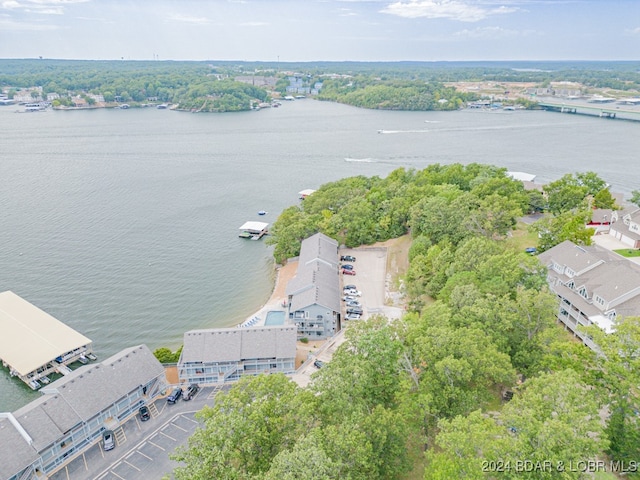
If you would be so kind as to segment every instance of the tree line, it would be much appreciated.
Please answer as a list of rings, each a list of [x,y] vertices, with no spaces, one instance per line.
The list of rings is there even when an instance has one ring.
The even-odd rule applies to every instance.
[[[283,257],[296,253],[294,243],[319,230],[352,247],[408,233],[412,236],[409,270],[403,280],[408,312],[393,323],[380,316],[352,324],[345,333],[346,339],[331,361],[316,372],[309,387],[301,388],[281,374],[243,379],[198,414],[202,426],[173,458],[181,464],[174,472],[177,479],[399,479],[419,476],[427,479],[540,478],[588,478],[588,471],[567,467],[601,459],[633,467],[640,444],[638,413],[640,318],[625,318],[611,335],[593,327],[589,332],[601,349],[597,356],[556,324],[557,299],[546,286],[546,268],[537,258],[511,246],[509,236],[518,216],[537,207],[520,183],[508,178],[502,168],[476,164],[434,165],[420,171],[398,169],[384,179],[356,177],[326,184],[296,207],[285,210],[274,225],[275,252]],[[581,210],[607,186],[592,172],[567,176],[549,186],[544,207],[550,218]],[[576,203],[558,201],[570,189],[580,198]]]
[[[235,81],[236,77],[251,75],[272,76],[277,79],[275,90],[279,95],[287,95],[288,77],[297,76],[306,80],[306,85],[324,84],[317,98],[365,108],[402,110],[453,110],[477,98],[476,94],[459,92],[445,83],[461,81],[534,82],[544,87],[553,81],[574,81],[587,87],[608,88],[631,92],[640,90],[640,75],[637,62],[317,62],[303,63],[213,61],[209,62],[163,61],[80,61],[39,59],[0,59],[0,87],[12,96],[21,88],[41,87],[44,94],[57,93],[57,105],[71,105],[70,96],[102,95],[106,102],[123,102],[144,103],[150,98],[163,102],[177,104],[186,110],[219,112],[249,110],[253,101],[266,102],[273,92],[245,83]],[[531,102],[521,101],[526,106],[531,106]]]

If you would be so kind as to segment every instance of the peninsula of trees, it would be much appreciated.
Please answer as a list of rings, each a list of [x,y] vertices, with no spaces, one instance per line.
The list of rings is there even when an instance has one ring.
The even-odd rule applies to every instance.
[[[587,245],[592,233],[581,220],[596,203],[616,208],[604,181],[594,173],[570,174],[545,187],[546,196],[529,193],[501,168],[477,164],[433,165],[421,171],[398,169],[384,179],[356,177],[328,183],[294,207],[285,210],[274,224],[272,241],[278,261],[297,254],[300,240],[320,230],[350,247],[404,235],[411,235],[408,270],[402,279],[408,312],[393,323],[379,316],[349,326],[347,340],[304,389],[279,374],[244,379],[198,414],[204,425],[174,458],[182,463],[175,472],[176,479],[391,479],[592,478],[579,466],[596,461],[635,477],[640,440],[638,425],[640,372],[637,353],[640,348],[640,318],[625,318],[610,335],[596,328],[589,332],[603,351],[599,356],[572,337],[556,323],[557,299],[548,291],[545,266],[524,251],[520,237],[529,245],[539,237],[538,247],[544,250],[568,238]],[[530,230],[518,223],[518,218],[529,211],[544,211],[543,219]]]
[[[77,99],[83,99],[82,107],[116,106],[125,102],[134,106],[158,103],[169,103],[182,110],[198,112],[222,112],[248,110],[256,105],[287,96],[295,78],[296,93],[311,92],[319,100],[334,101],[365,108],[404,110],[453,110],[488,93],[457,88],[458,82],[488,82],[502,94],[517,84],[548,87],[554,82],[574,82],[583,93],[615,90],[622,96],[637,96],[640,89],[640,69],[637,62],[398,62],[391,63],[341,62],[288,63],[270,62],[199,62],[147,61],[83,61],[35,59],[16,60],[0,59],[0,89],[11,99],[22,90],[28,89],[33,101],[52,99],[55,107],[78,107]],[[532,107],[532,98],[512,92],[510,101]]]

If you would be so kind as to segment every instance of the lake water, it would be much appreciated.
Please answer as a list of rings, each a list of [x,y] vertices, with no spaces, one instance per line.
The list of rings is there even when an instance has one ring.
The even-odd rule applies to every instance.
[[[273,287],[274,271],[270,248],[263,243],[239,239],[238,227],[248,220],[273,222],[283,209],[298,202],[298,191],[351,175],[384,176],[398,167],[421,169],[432,163],[489,163],[537,175],[540,184],[568,173],[594,171],[611,184],[613,190],[628,194],[638,187],[637,155],[640,150],[640,123],[545,112],[394,112],[372,111],[307,99],[284,103],[280,108],[229,114],[195,114],[153,109],[105,110],[29,113],[15,113],[16,106],[0,108],[0,164],[3,168],[0,195],[0,291],[11,290],[93,340],[96,353],[102,359],[128,346],[146,343],[152,350],[165,345],[175,350],[181,344],[183,332],[189,329],[232,326],[246,319],[268,299]],[[0,369],[0,411],[12,411],[38,395]],[[260,209],[269,212],[263,217],[256,215]]]

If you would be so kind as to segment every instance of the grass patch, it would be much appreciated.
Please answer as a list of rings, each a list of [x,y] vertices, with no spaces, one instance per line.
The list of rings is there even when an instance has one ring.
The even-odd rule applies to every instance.
[[[614,251],[622,256],[627,257],[640,257],[640,249],[617,249],[619,250],[614,250]]]
[[[505,240],[507,244],[515,250],[522,251],[529,247],[537,247],[538,239],[537,233],[529,231],[529,225],[522,222],[518,222],[515,229],[511,233],[511,235]]]
[[[409,458],[412,465],[411,470],[400,477],[403,480],[423,480],[425,469],[427,465],[427,462],[424,450],[424,441],[419,434],[414,434],[410,436],[407,446]]]

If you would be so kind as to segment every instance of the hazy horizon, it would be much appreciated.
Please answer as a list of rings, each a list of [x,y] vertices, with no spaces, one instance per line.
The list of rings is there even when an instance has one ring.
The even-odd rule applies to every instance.
[[[635,61],[640,50],[640,2],[632,0],[609,1],[603,0],[312,0],[237,0],[130,2],[114,0],[0,0],[0,58],[13,59],[45,58],[67,60],[141,60],[283,62],[353,62],[525,61]]]

